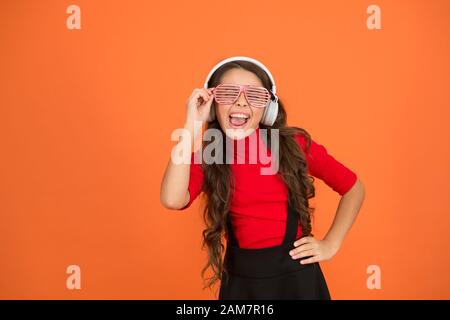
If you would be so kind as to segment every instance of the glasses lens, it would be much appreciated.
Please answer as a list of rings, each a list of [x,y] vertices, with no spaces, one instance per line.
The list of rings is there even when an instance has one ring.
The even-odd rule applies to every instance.
[[[240,91],[240,87],[238,85],[228,84],[221,84],[216,87],[214,94],[215,92],[215,97],[218,103],[223,104],[231,104],[236,100],[238,96]]]
[[[248,101],[252,106],[257,107],[265,107],[269,101],[270,97],[270,94],[266,88],[262,87],[253,86],[249,86],[248,88],[247,86],[246,94]]]

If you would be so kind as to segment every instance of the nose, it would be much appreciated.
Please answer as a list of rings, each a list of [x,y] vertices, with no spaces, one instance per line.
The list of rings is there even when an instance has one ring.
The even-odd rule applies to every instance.
[[[247,105],[247,100],[246,100],[244,92],[241,92],[238,98],[235,103],[240,106],[247,106],[248,104]]]

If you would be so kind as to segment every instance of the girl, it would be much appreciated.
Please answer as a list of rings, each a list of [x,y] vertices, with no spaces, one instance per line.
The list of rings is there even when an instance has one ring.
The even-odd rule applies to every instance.
[[[359,211],[364,198],[364,187],[354,172],[339,162],[328,153],[325,147],[315,142],[305,129],[287,126],[285,108],[277,96],[274,80],[268,69],[260,62],[252,58],[239,56],[223,60],[214,67],[207,78],[204,88],[194,89],[187,102],[187,114],[184,128],[190,133],[191,163],[175,163],[169,160],[161,186],[161,202],[166,208],[180,210],[188,208],[201,191],[206,197],[204,216],[206,228],[203,232],[203,247],[207,247],[208,261],[202,272],[202,277],[210,266],[213,272],[207,284],[210,288],[216,281],[221,280],[219,299],[332,299],[318,261],[330,259],[336,254]],[[309,199],[315,196],[314,177],[319,178],[342,196],[332,225],[322,240],[316,239],[311,232],[311,219],[314,209],[309,206]],[[278,161],[278,170],[273,174],[261,174],[262,170],[268,165],[259,159],[255,163],[248,160],[252,155],[265,153],[271,161]],[[195,161],[209,145],[222,141],[222,152],[215,152],[214,157],[222,161]],[[216,129],[222,139],[201,139],[201,134],[195,128],[195,122],[206,123],[206,130]],[[226,236],[226,251],[222,241],[222,235]],[[270,152],[276,143],[278,153]],[[245,148],[236,147],[237,142],[241,143]],[[256,141],[256,149],[250,146]],[[279,135],[274,139],[273,131]],[[180,141],[176,147],[187,141]]]

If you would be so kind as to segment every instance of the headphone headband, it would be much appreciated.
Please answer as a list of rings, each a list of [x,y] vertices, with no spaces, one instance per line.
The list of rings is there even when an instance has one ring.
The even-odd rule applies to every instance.
[[[243,56],[233,56],[235,57],[230,57],[223,60],[216,64],[209,73],[204,84],[204,88],[208,88],[208,83],[214,72],[223,65],[229,62],[241,60],[251,62],[257,65],[266,72],[271,82],[272,86],[271,92],[275,95],[276,95],[276,87],[274,79],[272,75],[266,66],[259,61],[255,59],[249,57]]]

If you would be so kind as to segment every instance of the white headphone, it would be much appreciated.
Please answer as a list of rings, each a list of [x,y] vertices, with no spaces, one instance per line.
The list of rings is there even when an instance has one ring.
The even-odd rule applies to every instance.
[[[204,84],[204,88],[208,88],[208,83],[214,72],[219,68],[226,63],[233,61],[241,60],[251,62],[255,64],[265,71],[269,78],[271,82],[272,87],[271,92],[274,96],[274,100],[271,98],[268,104],[264,109],[264,112],[262,117],[260,123],[268,126],[272,126],[275,121],[277,117],[278,111],[278,98],[276,95],[276,87],[274,79],[272,75],[268,69],[259,61],[255,59],[249,57],[243,56],[235,56],[223,60],[216,64],[213,68],[209,73]],[[210,122],[215,119],[215,115],[214,108],[212,107],[207,121]]]

